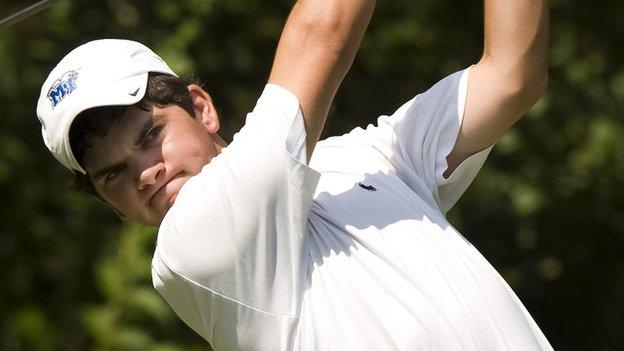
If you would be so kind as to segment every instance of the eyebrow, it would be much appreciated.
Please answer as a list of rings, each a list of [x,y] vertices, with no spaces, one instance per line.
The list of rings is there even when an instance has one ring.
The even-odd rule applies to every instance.
[[[141,145],[141,144],[150,130],[154,126],[154,122],[152,118],[149,118],[143,125],[140,129],[139,133],[138,133],[136,139],[135,137],[134,145]],[[93,180],[98,180],[108,173],[119,168],[123,166],[123,162],[118,162],[108,166],[107,166],[96,172],[94,174],[92,177]]]

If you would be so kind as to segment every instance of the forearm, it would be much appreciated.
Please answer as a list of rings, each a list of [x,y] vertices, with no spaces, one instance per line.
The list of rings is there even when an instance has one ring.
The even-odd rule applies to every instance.
[[[339,86],[349,69],[352,63],[367,26],[370,21],[376,0],[300,0],[294,7],[288,19],[279,42],[269,82],[276,83],[288,89],[298,97],[303,112],[307,135],[308,156],[320,135],[331,103]]]
[[[547,78],[548,62],[548,15],[547,0],[485,0],[484,39],[484,51],[482,60],[487,62],[495,69],[517,84],[543,84]]]

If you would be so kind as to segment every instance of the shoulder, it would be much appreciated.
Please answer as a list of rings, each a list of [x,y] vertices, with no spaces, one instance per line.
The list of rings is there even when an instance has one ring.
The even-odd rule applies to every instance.
[[[287,116],[292,116],[301,113],[300,104],[298,99],[292,92],[276,84],[271,83],[266,84],[251,114],[259,114],[271,112]]]

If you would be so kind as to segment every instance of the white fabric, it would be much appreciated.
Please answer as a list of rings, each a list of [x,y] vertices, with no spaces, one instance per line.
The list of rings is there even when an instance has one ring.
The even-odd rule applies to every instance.
[[[186,323],[219,350],[551,350],[550,345],[514,293],[481,254],[448,223],[443,214],[450,209],[471,182],[487,156],[489,148],[469,158],[446,180],[442,175],[447,166],[445,159],[454,145],[463,114],[469,70],[453,74],[399,108],[394,115],[381,117],[377,125],[318,143],[308,168],[305,164],[305,131],[297,99],[285,89],[269,84],[235,140],[198,175],[187,182],[161,225],[152,268],[153,284]]]

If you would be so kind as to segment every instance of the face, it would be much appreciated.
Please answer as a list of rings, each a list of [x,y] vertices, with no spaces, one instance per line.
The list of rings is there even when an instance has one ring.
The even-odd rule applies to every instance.
[[[110,130],[107,135],[96,140],[93,146],[84,152],[85,168],[99,194],[121,217],[149,225],[158,225],[168,210],[173,204],[183,184],[191,177],[199,173],[203,166],[210,162],[213,157],[219,154],[225,143],[217,134],[219,127],[219,120],[209,95],[198,86],[192,84],[189,89],[195,110],[195,118],[191,118],[187,112],[179,106],[173,105],[162,107],[152,106],[145,110],[133,106]]]

